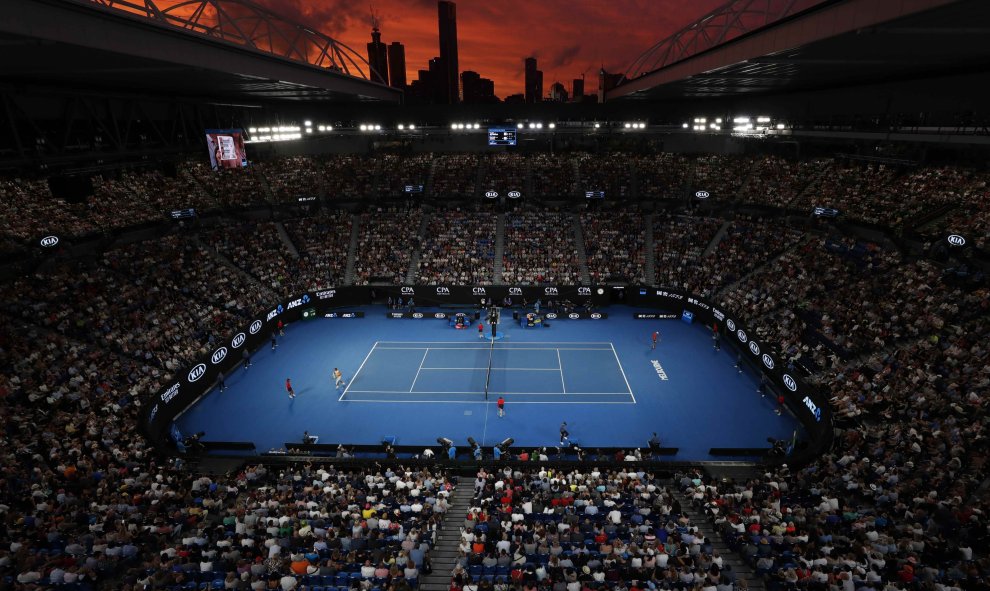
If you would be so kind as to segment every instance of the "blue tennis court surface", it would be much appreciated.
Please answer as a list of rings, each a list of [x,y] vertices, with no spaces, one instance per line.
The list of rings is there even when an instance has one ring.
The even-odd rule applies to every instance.
[[[410,402],[484,402],[486,398],[495,399],[500,395],[510,396],[513,403],[634,404],[636,400],[611,342],[522,342],[504,343],[450,341],[446,342],[376,342],[341,396],[339,401]]]
[[[498,327],[505,336],[492,347],[473,330],[455,330],[443,319],[387,319],[383,307],[365,307],[366,318],[322,318],[290,324],[275,350],[264,347],[253,354],[251,368],[234,370],[226,379],[227,390],[209,392],[176,420],[183,433],[205,432],[207,441],[252,441],[261,453],[301,440],[304,429],[324,443],[379,444],[383,437],[395,437],[398,445],[435,446],[437,437],[448,437],[462,447],[469,436],[488,447],[512,436],[518,446],[557,446],[560,422],[567,421],[572,440],[586,447],[643,447],[655,430],[665,445],[681,449],[672,460],[706,460],[711,447],[766,447],[766,437],[789,439],[799,424],[789,413],[775,415],[776,401],[760,395],[756,375],[735,369],[736,354],[727,348],[714,351],[708,328],[675,320],[634,320],[632,307],[610,306],[606,321],[560,319],[547,328],[525,328],[510,322]],[[494,402],[500,394],[506,398],[506,417],[497,416]],[[347,385],[337,388],[330,374],[338,366]],[[651,350],[649,335],[656,329],[663,334],[659,346]],[[290,400],[283,385],[291,377],[296,397]],[[487,402],[484,395],[490,357],[492,366]]]

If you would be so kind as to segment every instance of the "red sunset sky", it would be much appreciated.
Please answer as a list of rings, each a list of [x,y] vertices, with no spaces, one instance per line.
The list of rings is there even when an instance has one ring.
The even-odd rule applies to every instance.
[[[653,44],[722,4],[724,0],[519,0],[457,0],[457,18],[460,71],[473,70],[495,82],[495,93],[500,97],[523,92],[523,58],[537,56],[539,68],[544,71],[544,90],[548,90],[552,81],[561,80],[570,91],[570,81],[586,73],[588,92],[597,87],[597,70],[603,63],[608,71],[623,72],[641,52]],[[383,42],[401,41],[406,47],[407,79],[415,81],[418,69],[426,69],[427,60],[439,54],[436,0],[262,0],[262,4],[285,16],[310,25],[367,56],[365,44],[370,41],[370,12],[372,7],[380,17]]]

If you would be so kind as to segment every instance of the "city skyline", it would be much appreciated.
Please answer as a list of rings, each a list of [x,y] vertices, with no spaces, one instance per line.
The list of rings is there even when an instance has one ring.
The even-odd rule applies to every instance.
[[[621,72],[641,53],[651,45],[722,4],[724,0],[697,0],[689,5],[673,0],[619,0],[606,4],[589,0],[546,0],[540,3],[517,0],[488,3],[477,0],[454,0],[457,7],[458,73],[473,71],[494,82],[495,95],[504,99],[507,95],[525,94],[524,59],[535,56],[544,75],[544,91],[559,80],[570,92],[573,80],[585,75],[585,93],[596,91],[599,67]],[[262,4],[286,17],[312,25],[365,55],[364,50],[370,39],[372,6],[379,20],[382,40],[386,45],[399,41],[405,48],[406,79],[410,83],[416,79],[418,70],[427,69],[429,60],[440,56],[437,0],[376,0],[372,3],[340,0],[262,0]]]

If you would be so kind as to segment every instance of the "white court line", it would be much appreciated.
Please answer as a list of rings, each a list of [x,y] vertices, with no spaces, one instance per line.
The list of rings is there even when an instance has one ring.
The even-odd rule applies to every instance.
[[[559,371],[559,368],[499,368],[493,367],[491,371]],[[471,370],[486,371],[490,368],[482,367],[477,368],[471,367],[457,368],[459,367],[449,368],[445,367],[441,368],[431,367],[423,367],[422,370],[454,370],[458,371]]]
[[[423,364],[430,350],[428,346],[425,350],[424,354],[416,374],[413,382],[409,390],[410,393],[412,393],[414,389],[416,381],[417,381],[421,371],[423,368]]]
[[[434,344],[474,344],[474,343],[462,341],[380,341],[381,344],[425,344],[429,345]],[[516,341],[519,345],[542,344],[554,344],[559,345],[582,344],[610,345],[612,342],[579,342],[557,341],[548,342],[532,341]],[[485,344],[485,348],[490,347],[490,342]],[[496,345],[501,344],[496,341]]]
[[[371,400],[353,399],[348,401],[352,403],[416,403],[420,404],[429,403],[458,404],[491,404],[482,400],[477,401],[437,400]],[[531,404],[552,404],[571,405],[575,404],[584,405],[594,404],[611,405],[632,405],[636,402],[624,401],[614,402],[592,401],[512,401],[512,405]],[[628,393],[621,393],[625,395]]]
[[[609,351],[613,349],[607,348],[575,347],[522,347],[504,348],[500,349],[496,347],[496,350],[505,351],[542,351],[569,350],[596,351]],[[422,350],[426,348],[437,350],[489,350],[491,346],[487,346],[481,347],[425,347],[421,346],[413,347],[378,347],[379,350]]]
[[[612,344],[612,350],[625,382],[629,391],[628,393],[632,398],[632,403],[635,404],[636,400],[623,368],[616,352]]]
[[[356,373],[352,377],[346,386],[344,391],[338,399],[338,402],[343,400],[346,395],[350,389],[358,375],[363,368],[365,364],[379,343],[376,341],[373,346],[364,359],[360,365]]]
[[[562,366],[562,362],[560,354],[560,349],[557,349],[558,365],[558,371],[560,372],[563,394],[566,394],[566,386],[564,380],[564,375]]]
[[[596,393],[572,392],[568,393],[548,392],[515,392],[499,390],[508,395],[547,396],[561,396],[565,394],[568,396],[586,396],[591,395],[628,396],[630,392],[600,392]],[[418,391],[412,393],[423,394],[432,394],[441,395],[446,394],[469,395],[483,395],[484,391]],[[364,390],[350,390],[351,393],[386,393],[407,394],[411,392],[407,391]]]

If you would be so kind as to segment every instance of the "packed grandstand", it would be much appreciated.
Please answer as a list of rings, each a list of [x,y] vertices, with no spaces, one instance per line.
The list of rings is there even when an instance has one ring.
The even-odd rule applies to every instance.
[[[449,581],[450,590],[505,589],[580,591],[596,589],[739,591],[758,580],[769,589],[957,590],[987,587],[986,405],[990,376],[986,345],[990,301],[982,275],[962,262],[904,246],[906,235],[932,247],[950,234],[963,235],[981,250],[990,235],[987,172],[956,166],[901,166],[838,159],[788,160],[773,156],[683,156],[663,153],[541,154],[293,157],[218,175],[200,163],[183,163],[171,174],[141,169],[93,178],[94,194],[75,204],[54,198],[45,179],[7,178],[1,182],[3,254],[21,270],[0,285],[2,464],[0,589],[310,589],[404,591],[435,570],[430,553],[453,522],[458,549]],[[467,477],[439,463],[335,464],[330,457],[276,467],[249,463],[226,475],[207,476],[150,449],[138,426],[142,406],[178,372],[270,302],[298,292],[349,284],[602,284],[610,282],[678,287],[726,303],[814,384],[828,385],[836,422],[833,446],[804,467],[771,464],[741,480],[719,479],[695,469],[674,472],[630,458],[594,458],[566,466],[493,465]],[[56,233],[64,246],[98,239],[90,257],[37,257],[36,239]],[[527,194],[519,204],[487,204],[480,194],[508,177]],[[589,208],[579,190],[592,186],[625,198]],[[739,554],[754,576],[740,576],[718,547]],[[395,189],[409,183],[425,185],[425,196],[411,201]],[[139,227],[154,229],[137,241],[116,244],[114,237]],[[839,210],[841,222],[810,217],[816,205]],[[194,207],[200,218],[175,223],[167,213]],[[318,206],[278,208],[315,196]],[[691,198],[697,189],[711,194],[706,204]]]

